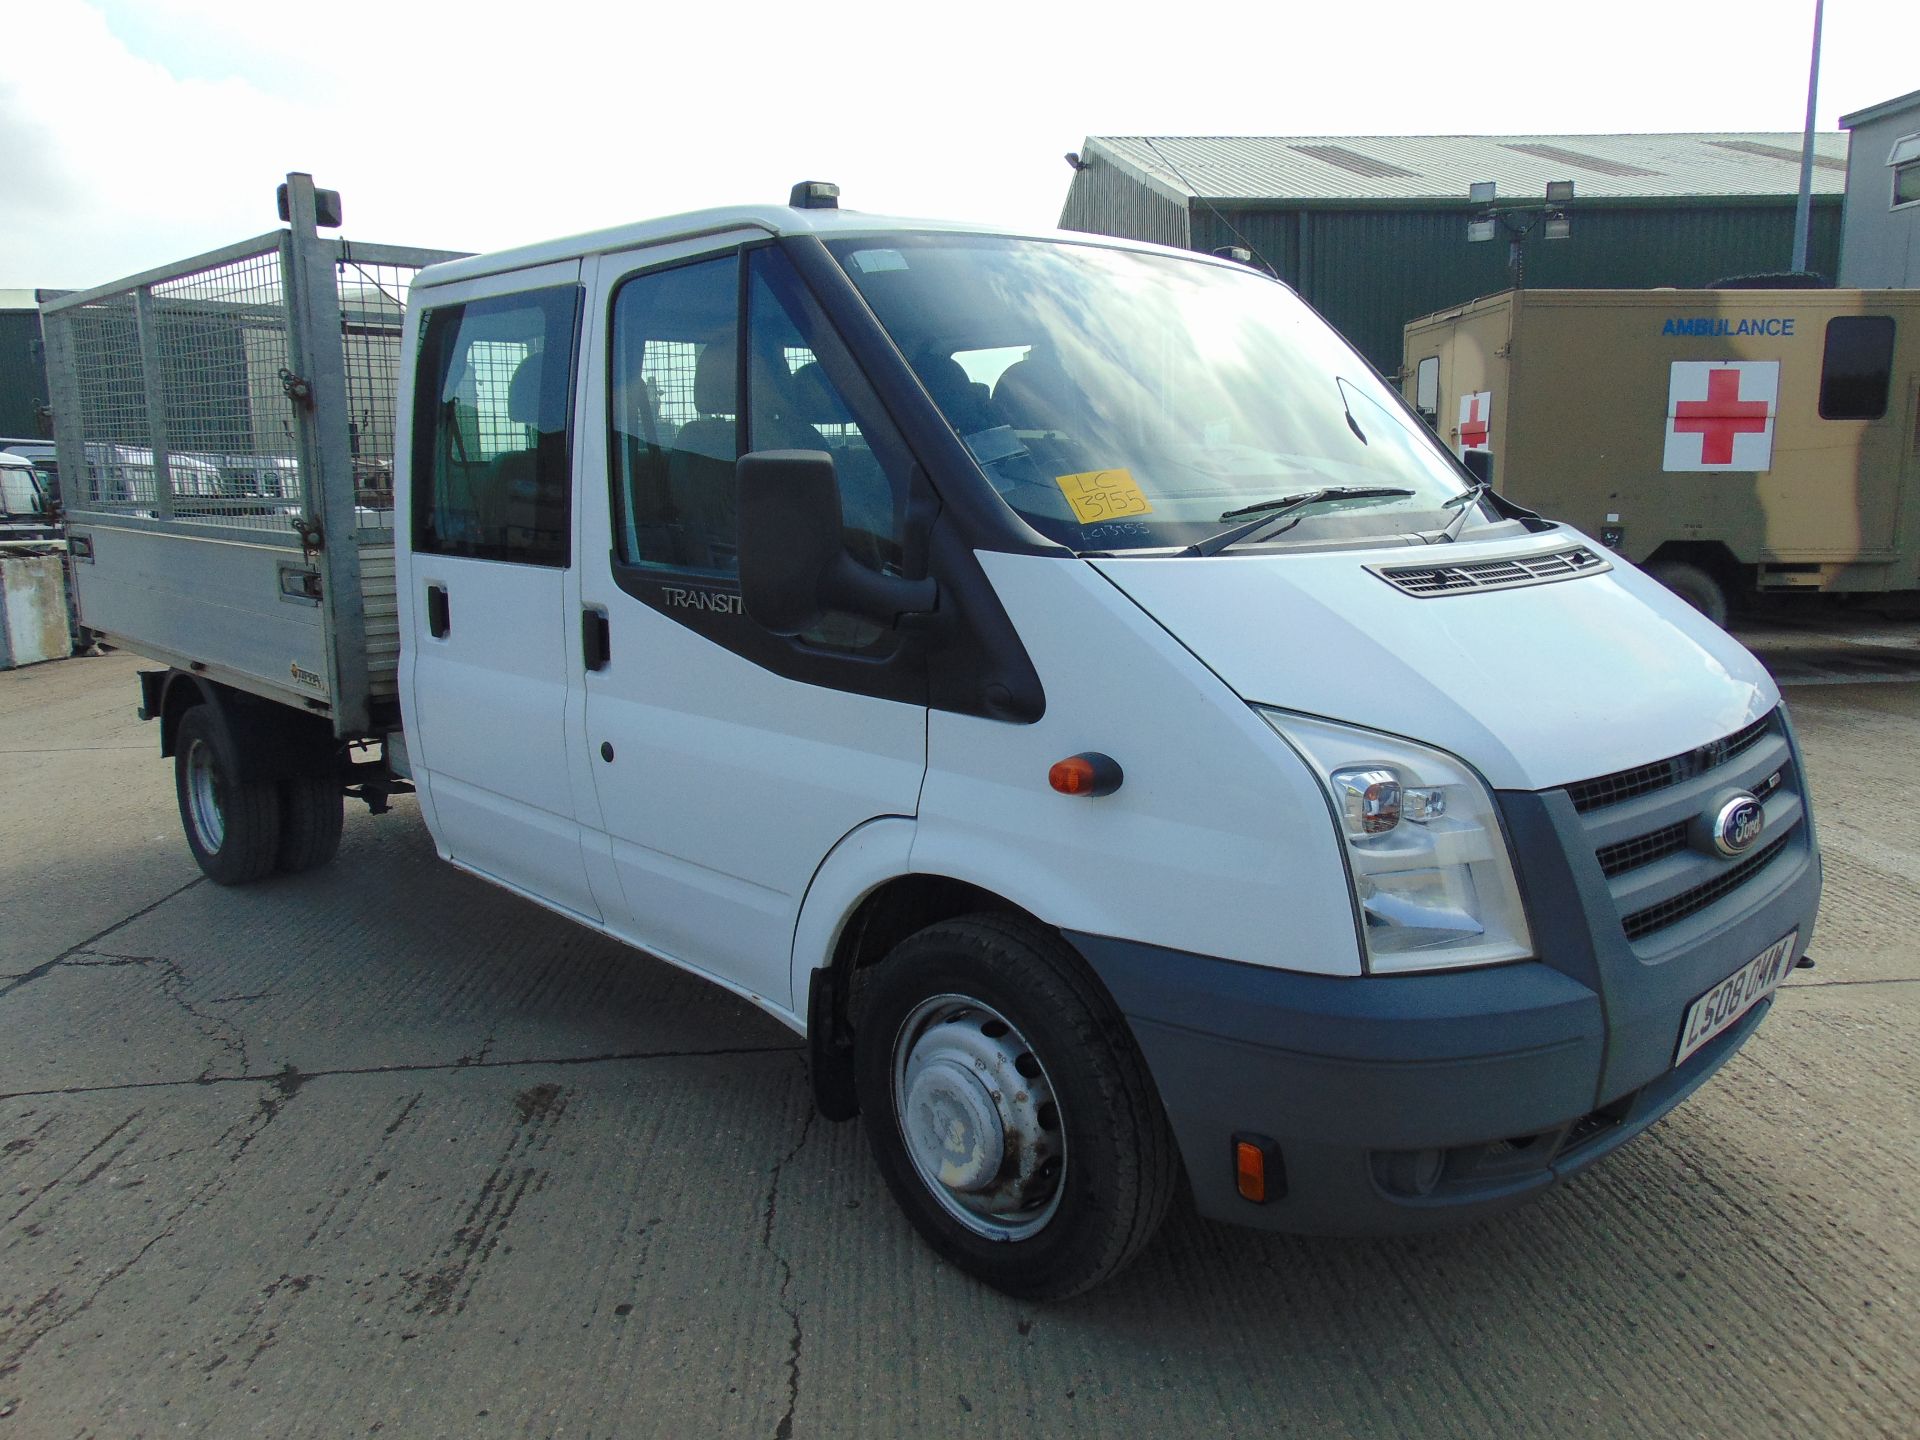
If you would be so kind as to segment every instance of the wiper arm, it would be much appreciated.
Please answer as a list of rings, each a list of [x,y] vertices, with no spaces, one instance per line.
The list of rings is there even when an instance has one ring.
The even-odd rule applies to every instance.
[[[1476,502],[1492,489],[1492,481],[1485,479],[1476,479],[1468,489],[1444,501],[1442,508],[1458,510],[1441,534],[1448,543],[1456,540]]]
[[[1401,497],[1413,495],[1414,491],[1398,487],[1364,486],[1328,486],[1284,496],[1223,512],[1219,519],[1226,520],[1250,515],[1254,518],[1206,537],[1178,552],[1182,556],[1210,556],[1265,528],[1276,520],[1294,511],[1326,500],[1373,497]]]

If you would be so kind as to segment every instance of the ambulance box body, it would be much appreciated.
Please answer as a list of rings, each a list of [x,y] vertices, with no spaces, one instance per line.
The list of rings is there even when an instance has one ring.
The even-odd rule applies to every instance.
[[[1622,556],[1655,572],[1706,610],[1778,590],[1881,595],[1920,586],[1920,291],[1722,289],[1627,291],[1509,291],[1410,322],[1405,331],[1404,392],[1456,454],[1486,449],[1498,490],[1521,504],[1599,535]]]

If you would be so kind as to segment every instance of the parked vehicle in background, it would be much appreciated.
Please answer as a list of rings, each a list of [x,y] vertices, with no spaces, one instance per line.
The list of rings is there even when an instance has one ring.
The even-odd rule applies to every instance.
[[[0,453],[12,454],[29,460],[38,474],[41,486],[56,507],[60,502],[56,448],[51,440],[14,437],[0,437]]]
[[[47,494],[39,473],[29,460],[6,451],[0,451],[0,540],[38,540],[54,538],[60,533],[53,499]]]
[[[1579,524],[1716,620],[1764,597],[1812,593],[1862,600],[1920,591],[1920,290],[1740,289],[1709,290],[1508,291],[1415,320],[1406,326],[1403,377],[1406,396],[1461,456],[1482,451],[1501,493],[1532,509]]]
[[[1369,1234],[1435,1228],[1502,1211],[1599,1159],[1668,1112],[1748,1039],[1811,936],[1821,872],[1799,755],[1779,692],[1752,655],[1629,565],[1476,485],[1369,365],[1284,286],[1224,260],[1086,235],[1020,235],[838,212],[831,186],[796,186],[792,202],[672,217],[487,256],[451,259],[318,235],[339,199],[289,176],[290,229],[45,306],[61,453],[71,474],[95,437],[162,448],[123,428],[125,375],[254,436],[292,426],[300,463],[297,537],[271,513],[190,510],[162,479],[155,504],[99,488],[71,500],[82,618],[113,643],[157,659],[140,692],[174,770],[186,840],[207,876],[234,885],[325,864],[339,843],[343,792],[372,806],[412,787],[440,855],[466,870],[713,981],[805,1036],[820,1111],[864,1120],[877,1167],[915,1226],[951,1262],[1012,1294],[1057,1298],[1096,1284],[1139,1252],[1184,1184],[1204,1215],[1272,1229]],[[164,354],[249,356],[154,374],[108,341],[129,313],[203,338]],[[390,512],[363,477],[391,460]]]

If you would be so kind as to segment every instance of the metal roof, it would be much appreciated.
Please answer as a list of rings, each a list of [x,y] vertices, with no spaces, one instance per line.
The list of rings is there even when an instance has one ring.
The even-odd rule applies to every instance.
[[[1493,180],[1502,199],[1537,198],[1548,181],[1572,179],[1581,199],[1618,199],[1783,196],[1796,195],[1802,137],[1797,131],[1675,134],[1467,136],[1152,137],[1090,136],[1081,153],[1091,164],[1107,160],[1177,202],[1198,196],[1217,201],[1390,201],[1443,199],[1464,201],[1470,183]],[[1815,134],[1814,194],[1838,194],[1844,191],[1848,136],[1834,132]]]
[[[1851,130],[1863,124],[1870,123],[1910,109],[1920,108],[1920,89],[1905,95],[1893,98],[1840,117],[1839,124],[1843,130]]]

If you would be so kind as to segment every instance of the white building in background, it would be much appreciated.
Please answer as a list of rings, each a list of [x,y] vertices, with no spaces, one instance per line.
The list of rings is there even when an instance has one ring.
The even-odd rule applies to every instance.
[[[1841,117],[1840,126],[1851,133],[1838,283],[1844,287],[1873,288],[1920,287],[1920,90]]]

